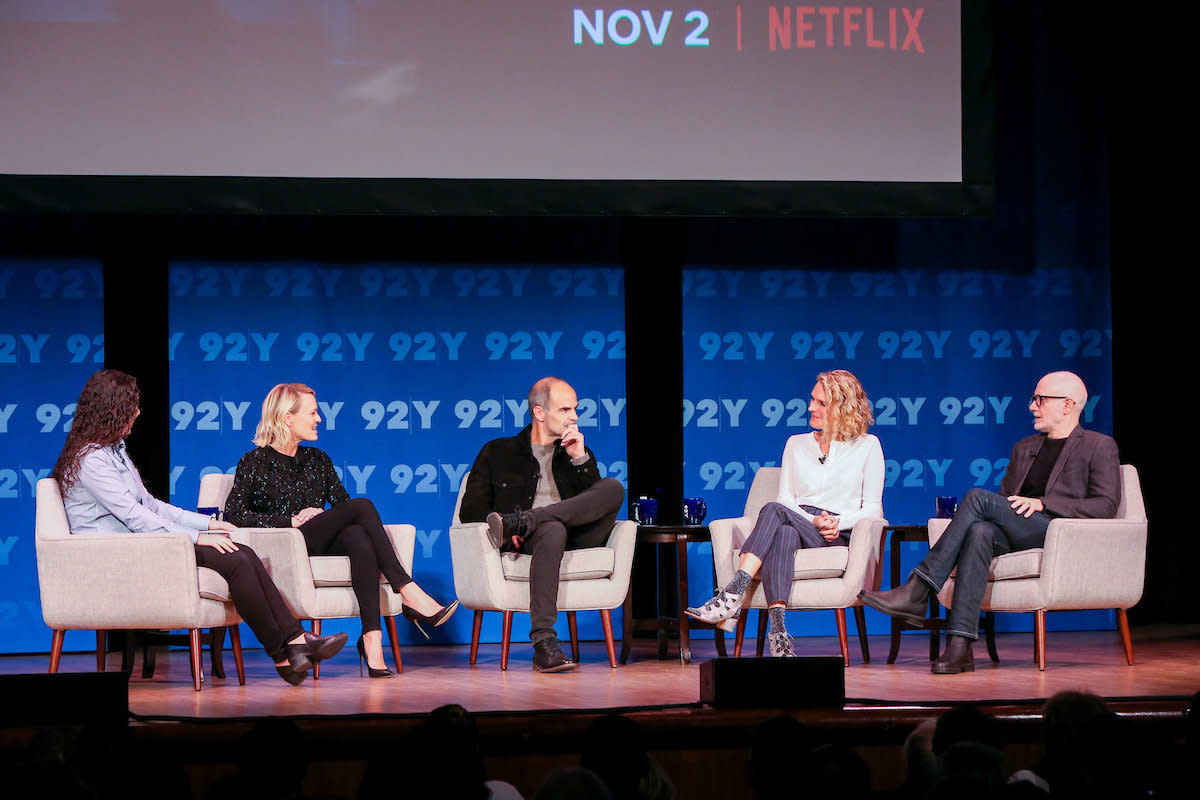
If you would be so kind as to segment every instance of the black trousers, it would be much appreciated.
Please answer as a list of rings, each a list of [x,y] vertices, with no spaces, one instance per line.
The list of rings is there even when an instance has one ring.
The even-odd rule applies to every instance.
[[[304,632],[300,624],[294,616],[256,553],[248,546],[238,544],[238,550],[231,553],[223,553],[210,546],[196,545],[195,549],[197,565],[214,570],[227,581],[234,606],[263,646],[266,653],[276,662],[286,659],[286,644]]]
[[[331,507],[300,526],[309,554],[314,556],[343,555],[350,558],[352,587],[359,606],[362,631],[380,630],[379,574],[383,574],[394,592],[398,592],[413,580],[398,559],[390,539],[372,502],[366,498],[355,498]]]
[[[530,572],[531,641],[535,642],[555,636],[555,629],[561,560],[566,550],[603,546],[610,535],[624,499],[624,488],[618,480],[606,477],[574,497],[530,511],[529,535],[522,544],[521,552],[533,556]]]

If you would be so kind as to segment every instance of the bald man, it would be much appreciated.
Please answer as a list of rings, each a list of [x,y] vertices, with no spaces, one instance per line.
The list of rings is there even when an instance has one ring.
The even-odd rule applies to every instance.
[[[531,640],[534,646],[533,669],[540,672],[565,672],[577,665],[562,652],[555,632],[560,566],[565,550],[603,546],[610,535],[624,499],[624,486],[614,478],[601,478],[595,458],[578,427],[576,391],[562,379],[547,376],[534,384],[527,397],[532,423],[515,436],[493,440],[482,448],[471,469],[458,516],[462,522],[487,522],[492,543],[502,552],[513,551],[531,555],[530,582]]]
[[[939,592],[957,566],[953,602],[947,618],[947,650],[930,666],[933,674],[955,674],[974,670],[972,646],[978,634],[978,622],[992,558],[1006,553],[1042,547],[1050,521],[1055,518],[1114,518],[1120,501],[1119,457],[1115,441],[1111,437],[1081,428],[1078,420],[1088,398],[1084,382],[1071,372],[1053,372],[1040,379],[1029,404],[1037,432],[1015,444],[998,494],[975,487],[967,493],[944,534],[901,586],[884,592],[862,591],[859,597],[865,604],[918,626],[924,624],[930,592]]]

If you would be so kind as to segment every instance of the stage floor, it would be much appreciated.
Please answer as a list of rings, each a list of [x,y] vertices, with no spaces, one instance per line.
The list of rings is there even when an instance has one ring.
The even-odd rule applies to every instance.
[[[699,705],[699,664],[717,654],[711,640],[693,641],[694,664],[681,665],[672,646],[670,660],[657,660],[651,640],[637,644],[629,664],[611,670],[602,643],[583,643],[581,667],[573,673],[546,675],[531,672],[529,645],[514,644],[509,670],[500,671],[498,645],[482,645],[476,666],[469,665],[467,646],[422,646],[403,650],[405,673],[388,680],[360,679],[356,655],[350,647],[322,667],[322,678],[293,688],[281,681],[260,649],[245,650],[247,685],[238,686],[229,649],[225,654],[226,679],[214,679],[206,672],[203,691],[193,692],[185,650],[159,654],[157,671],[153,679],[141,679],[139,660],[129,684],[129,708],[135,723],[162,720],[246,720],[270,716],[315,718],[419,715],[446,703],[459,703],[475,714],[620,710],[682,709]],[[925,635],[906,634],[897,663],[886,665],[887,637],[871,637],[872,664],[863,664],[856,639],[851,640],[852,662],[845,672],[846,709],[888,706],[934,706],[963,702],[1035,706],[1061,689],[1087,689],[1111,700],[1185,700],[1200,688],[1200,628],[1153,626],[1134,631],[1135,667],[1127,665],[1116,632],[1052,632],[1048,635],[1047,669],[1040,673],[1033,662],[1031,634],[1000,634],[997,638],[1000,664],[991,664],[982,645],[977,647],[975,673],[953,676],[931,676]],[[0,674],[46,672],[47,655],[0,657]],[[801,656],[830,656],[838,653],[835,637],[797,638],[797,650]],[[91,654],[64,654],[61,671],[93,672],[96,658]],[[109,670],[119,669],[119,654],[109,654]],[[754,642],[747,640],[744,657],[752,657]]]

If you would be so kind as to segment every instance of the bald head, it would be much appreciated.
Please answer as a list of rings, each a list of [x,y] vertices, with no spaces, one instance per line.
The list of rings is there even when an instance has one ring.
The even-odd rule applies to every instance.
[[[529,410],[532,422],[531,440],[535,443],[547,443],[561,438],[564,432],[576,425],[577,419],[576,409],[578,402],[574,389],[565,381],[557,377],[549,376],[536,382],[530,390],[528,398]]]
[[[1080,416],[1087,402],[1088,395],[1085,384],[1076,374],[1064,370],[1047,374],[1039,381],[1034,391],[1035,400],[1030,404],[1030,410],[1034,416],[1034,426],[1036,430],[1046,433],[1050,438],[1064,438],[1070,434],[1079,423]]]

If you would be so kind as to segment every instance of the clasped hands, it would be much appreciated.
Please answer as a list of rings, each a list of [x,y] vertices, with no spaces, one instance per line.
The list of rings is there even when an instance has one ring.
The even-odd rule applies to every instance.
[[[813,525],[826,541],[833,541],[837,539],[840,532],[838,526],[839,520],[838,516],[822,513],[813,518]]]

